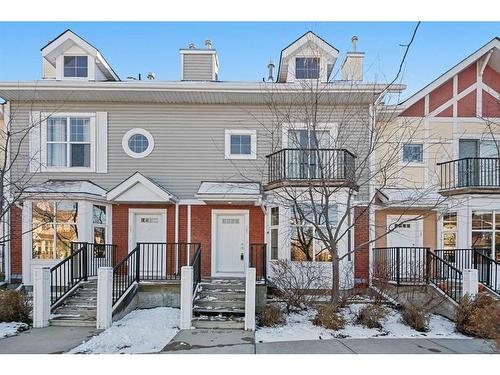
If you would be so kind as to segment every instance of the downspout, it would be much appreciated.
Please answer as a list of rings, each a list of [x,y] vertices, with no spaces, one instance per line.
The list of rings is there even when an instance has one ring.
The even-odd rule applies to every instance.
[[[188,204],[187,207],[187,243],[191,243],[191,204]],[[187,254],[187,264],[190,265],[190,253],[188,249]]]

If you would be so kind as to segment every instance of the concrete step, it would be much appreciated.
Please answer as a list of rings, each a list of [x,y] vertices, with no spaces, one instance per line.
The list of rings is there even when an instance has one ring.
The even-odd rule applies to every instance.
[[[58,317],[50,319],[49,322],[51,326],[77,326],[96,327],[96,319],[94,318],[90,318],[84,319],[80,317],[60,316],[62,317]]]
[[[204,283],[200,283],[200,286],[199,291],[202,292],[230,292],[243,293],[245,292],[245,288],[244,284],[220,284]]]
[[[233,308],[244,309],[245,305],[245,300],[207,300],[197,299],[194,303],[194,307],[218,309],[229,308]]]
[[[212,315],[216,314],[227,315],[242,315],[246,314],[244,308],[240,308],[236,307],[235,308],[229,307],[213,307],[208,306],[204,307],[194,307],[193,309],[193,313],[196,314],[205,314]]]
[[[206,290],[197,293],[197,300],[206,300],[229,301],[234,301],[245,300],[245,293],[241,292],[223,291],[212,291]]]
[[[192,319],[192,326],[198,329],[244,329],[244,319],[233,319],[235,320],[227,319],[222,319],[218,317],[200,317]]]

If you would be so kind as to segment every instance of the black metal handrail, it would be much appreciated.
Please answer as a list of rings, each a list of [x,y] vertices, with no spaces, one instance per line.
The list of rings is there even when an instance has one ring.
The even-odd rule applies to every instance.
[[[455,267],[460,270],[471,268],[474,268],[473,257],[473,249],[437,249],[433,252],[440,258],[449,263]]]
[[[405,284],[423,284],[427,282],[426,273],[426,255],[429,250],[427,247],[387,247],[385,248],[374,248],[373,255],[373,261],[374,269],[372,270],[374,278],[385,281],[394,282],[398,285]]]
[[[472,158],[464,158],[438,163],[437,164],[440,168],[440,190],[446,190],[477,187],[475,188],[500,188],[500,158],[470,157]]]
[[[266,156],[268,164],[268,183],[273,183],[288,180],[309,180],[336,181],[344,183],[349,186],[355,186],[355,160],[356,156],[346,149],[323,149],[303,148],[297,149],[289,148],[285,148]]]
[[[486,254],[485,252],[475,249],[473,253],[473,260],[475,267],[478,271],[478,281],[494,292],[500,295],[500,263]]]
[[[195,292],[197,288],[197,287],[201,281],[202,274],[201,261],[202,260],[201,253],[201,245],[198,245],[195,252],[194,256],[191,262],[191,265],[193,269],[193,296]]]
[[[256,269],[256,276],[257,280],[263,281],[265,285],[267,282],[267,244],[250,244],[249,251],[249,266]]]
[[[71,243],[71,254],[50,269],[51,291],[51,309],[54,309],[69,293],[75,286],[83,280],[87,280],[88,276],[87,262],[88,258],[87,253],[88,248],[86,243]]]
[[[112,296],[112,305],[114,306],[127,291],[135,282],[139,282],[140,271],[139,269],[141,253],[139,245],[137,245],[130,253],[113,267]]]
[[[462,295],[463,279],[462,271],[452,265],[431,251],[427,251],[427,274],[428,282],[434,285],[457,303],[460,301]]]
[[[0,244],[0,282],[4,281],[8,277],[6,276],[5,261],[5,246],[4,244]]]

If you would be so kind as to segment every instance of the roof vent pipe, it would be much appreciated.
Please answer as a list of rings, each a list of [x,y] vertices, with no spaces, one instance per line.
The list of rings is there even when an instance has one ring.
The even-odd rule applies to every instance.
[[[268,81],[274,81],[274,70],[275,66],[273,61],[271,60],[268,65],[269,74],[268,77]]]
[[[196,49],[196,45],[193,43],[189,43],[188,48],[191,49]]]
[[[147,76],[148,80],[154,80],[155,78],[155,73],[153,72],[149,72]]]
[[[358,37],[357,36],[353,36],[351,40],[352,44],[352,52],[356,52],[356,46],[358,39]]]
[[[206,39],[208,40],[205,40],[205,47],[208,49],[212,49],[212,43],[210,39]]]

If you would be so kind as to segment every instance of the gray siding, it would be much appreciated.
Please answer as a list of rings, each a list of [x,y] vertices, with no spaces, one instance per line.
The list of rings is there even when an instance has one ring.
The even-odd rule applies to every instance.
[[[202,80],[209,81],[213,80],[213,56],[210,54],[183,54],[183,80]]]
[[[61,173],[47,172],[34,174],[31,183],[38,183],[51,179],[87,179],[107,189],[112,188],[137,171],[155,180],[180,198],[192,198],[202,180],[230,180],[237,181],[252,180],[265,182],[267,178],[266,155],[280,148],[280,140],[273,136],[271,121],[272,117],[264,106],[218,105],[188,105],[121,103],[53,103],[52,105],[35,103],[12,103],[13,124],[14,128],[20,128],[28,122],[30,111],[55,112],[91,112],[104,111],[108,113],[108,173],[103,174],[91,173]],[[363,154],[368,149],[367,124],[369,119],[368,106],[356,108],[356,115],[346,115],[346,110],[341,108],[334,111],[329,110],[328,118],[330,122],[338,122],[342,133],[335,147],[344,147],[358,155],[358,159],[364,159]],[[256,160],[226,160],[224,156],[224,145],[225,129],[246,129],[257,130],[257,142],[258,156]],[[131,128],[144,128],[154,136],[155,146],[151,154],[143,159],[135,159],[128,156],[122,148],[122,136]],[[18,170],[24,170],[28,161],[29,146],[26,140],[21,146],[21,153],[18,165]],[[366,194],[367,189],[363,189],[360,198]]]

